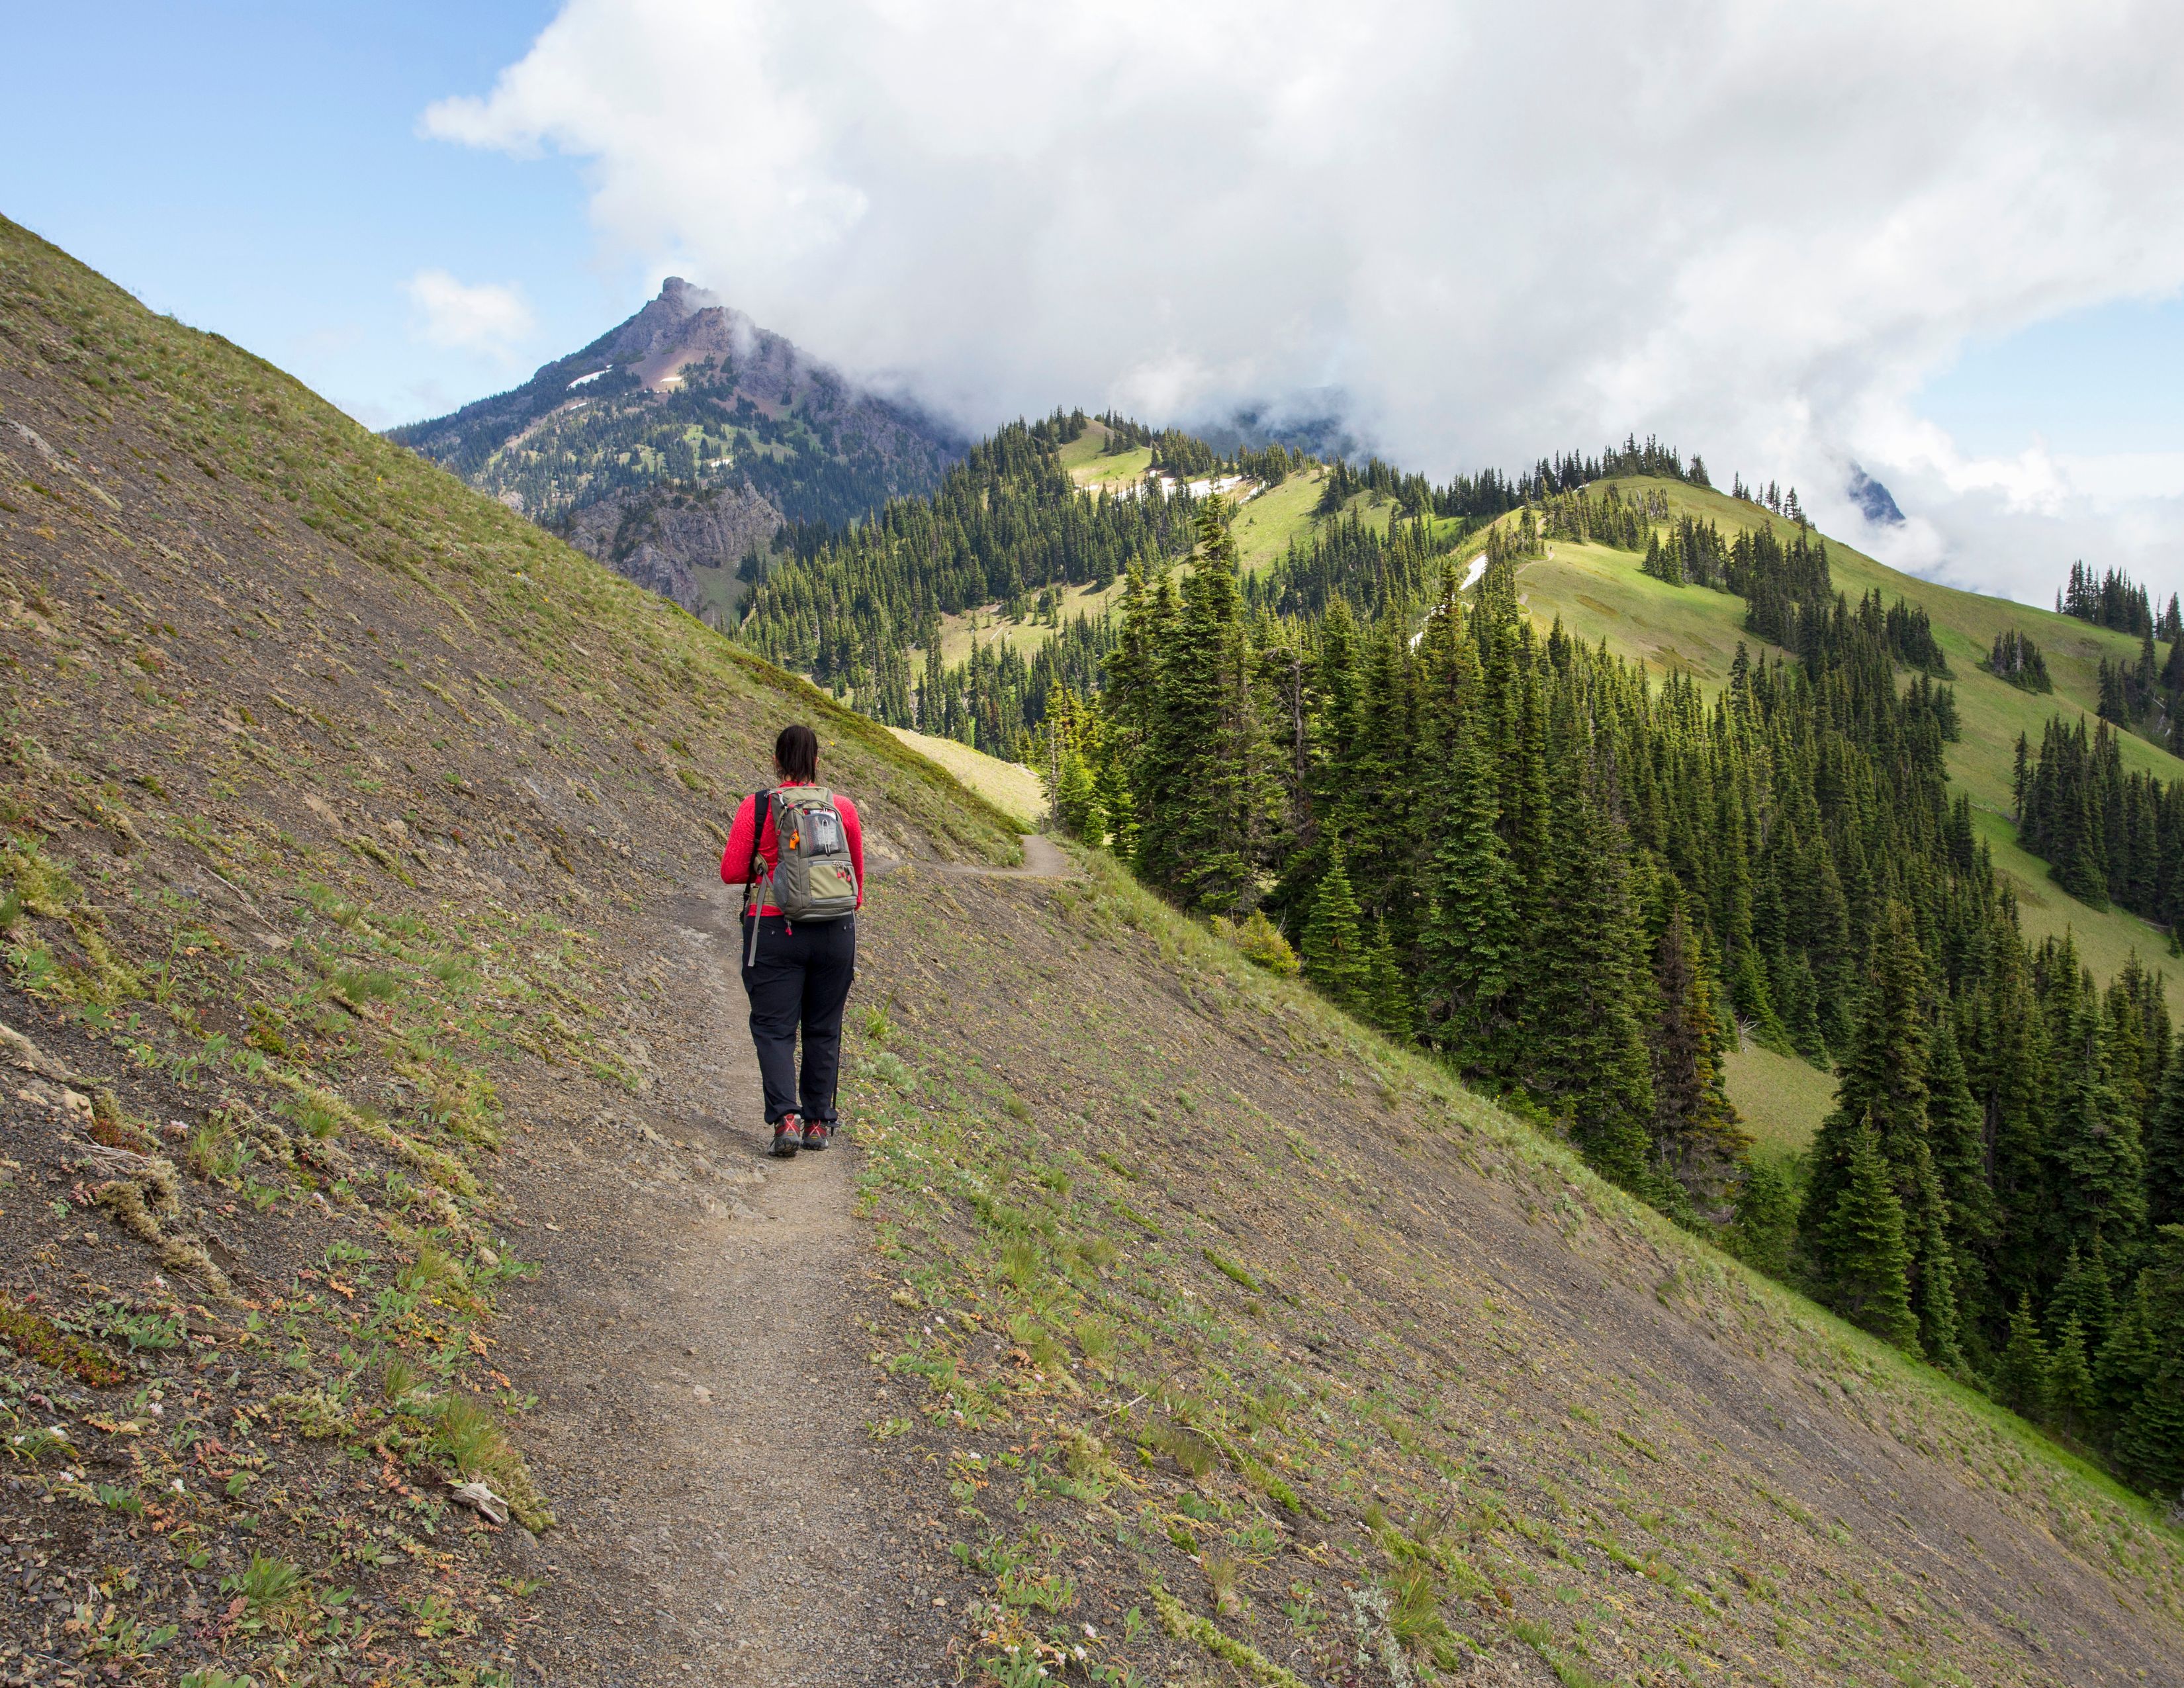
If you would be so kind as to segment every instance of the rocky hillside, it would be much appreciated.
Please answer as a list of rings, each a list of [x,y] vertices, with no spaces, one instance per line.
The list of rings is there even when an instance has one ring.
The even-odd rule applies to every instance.
[[[663,945],[644,911],[665,890],[710,874],[727,805],[761,780],[772,731],[800,716],[820,726],[833,773],[864,798],[875,855],[1013,856],[1009,826],[921,757],[406,452],[363,432],[291,380],[226,343],[161,319],[10,223],[0,222],[0,1537],[26,1599],[0,1611],[0,1676],[45,1682],[64,1662],[142,1680],[510,1681],[519,1630],[532,1653],[609,1624],[597,1588],[558,1585],[531,1534],[568,1516],[568,1485],[530,1468],[526,1414],[552,1389],[504,1351],[496,1306],[533,1290],[563,1231],[599,1252],[597,1215],[627,1201],[621,1159],[696,1131],[682,1106],[654,1111]],[[748,1156],[716,1131],[684,1187],[716,1206],[754,1185]],[[457,1488],[472,1480],[498,1497],[471,1511]]]
[[[1592,1176],[1568,1149],[1542,1139],[1162,905],[1103,857],[1088,855],[1085,879],[1054,885],[916,872],[875,914],[865,1060],[855,1095],[877,1245],[900,1288],[872,1350],[907,1390],[875,1409],[884,1447],[930,1435],[954,1482],[936,1532],[967,1573],[936,1586],[972,1617],[994,1680],[1017,1657],[1129,1666],[1140,1680],[1277,1684],[2120,1683],[2169,1679],[2184,1630],[2184,1547],[2172,1525],[2008,1417],[1716,1254]]]
[[[2159,1681],[2184,1645],[2184,1551],[2170,1524],[2006,1416],[1727,1262],[1594,1178],[1575,1159],[1080,852],[1067,877],[1022,873],[999,817],[920,757],[221,343],[165,321],[14,226],[0,223],[0,871],[8,979],[0,988],[0,1538],[25,1598],[0,1611],[0,1675],[167,1684],[1196,1683]],[[733,913],[709,885],[720,817],[788,712],[819,723],[832,775],[866,804],[880,876],[863,927],[842,1152],[762,1167],[739,1023]]]
[[[929,490],[962,448],[948,429],[911,409],[857,388],[841,375],[682,279],[671,277],[638,313],[578,352],[542,366],[526,384],[439,418],[393,429],[391,436],[640,582],[700,613],[728,593],[723,578],[694,577],[692,570],[733,571],[752,549],[766,549],[783,521],[850,521],[892,496]]]

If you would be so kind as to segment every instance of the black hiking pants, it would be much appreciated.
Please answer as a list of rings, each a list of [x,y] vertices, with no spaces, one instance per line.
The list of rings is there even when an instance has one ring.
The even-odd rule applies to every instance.
[[[752,915],[745,914],[742,924],[742,978],[750,1005],[750,1026],[763,1084],[766,1123],[771,1128],[789,1115],[833,1124],[843,1016],[855,974],[855,916],[792,928],[778,915],[760,919],[753,961]],[[800,1085],[796,1045],[800,1027],[804,1039]]]

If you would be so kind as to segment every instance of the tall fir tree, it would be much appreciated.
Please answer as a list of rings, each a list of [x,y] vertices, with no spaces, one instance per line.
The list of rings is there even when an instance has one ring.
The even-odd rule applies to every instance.
[[[1653,972],[1657,1007],[1650,1040],[1654,1098],[1653,1151],[1662,1177],[1702,1201],[1717,1203],[1739,1173],[1752,1139],[1741,1128],[1728,1097],[1719,1061],[1724,1039],[1702,947],[1688,921],[1682,893],[1671,880],[1667,894],[1669,913],[1655,947]]]
[[[1999,1362],[1998,1390],[2004,1403],[2027,1418],[2043,1422],[2049,1413],[2051,1362],[2027,1293],[2022,1295],[2008,1322],[2008,1336]]]
[[[1146,721],[1137,809],[1139,868],[1199,911],[1242,912],[1251,900],[1273,804],[1271,754],[1243,622],[1227,505],[1218,498],[1208,499],[1199,512],[1194,564],[1168,638],[1156,649],[1152,705]],[[1154,607],[1157,619],[1168,619],[1164,596]]]
[[[2048,1309],[2048,1327],[2059,1337],[2063,1324],[2077,1323],[2089,1354],[2098,1353],[2113,1328],[2116,1316],[2116,1301],[2109,1260],[2103,1239],[2096,1232],[2089,1250],[2083,1254],[2074,1245],[2070,1251]]]
[[[1427,910],[1421,939],[1423,988],[1430,1036],[1458,1069],[1474,1076],[1493,1076],[1502,1065],[1520,952],[1506,846],[1500,833],[1501,804],[1485,741],[1485,702],[1474,648],[1465,635],[1463,611],[1451,571],[1445,578],[1442,602],[1424,639],[1424,684],[1433,779],[1427,833],[1431,853],[1426,868]]]
[[[2098,1393],[2088,1358],[2086,1332],[2075,1315],[2064,1321],[2048,1366],[2047,1398],[2048,1412],[2057,1429],[2073,1439],[2084,1440],[2092,1432],[2098,1410]]]
[[[1834,1251],[1835,1213],[1851,1178],[1859,1141],[1870,1132],[1887,1167],[1906,1251],[1907,1288],[1924,1351],[1943,1364],[1953,1363],[1958,1351],[1955,1263],[1947,1208],[1928,1138],[1930,1035],[1926,1022],[1926,973],[1914,927],[1903,905],[1891,901],[1876,944],[1861,1028],[1841,1072],[1836,1106],[1815,1138],[1802,1231],[1819,1283],[1827,1295],[1841,1296],[1844,1273],[1864,1270]]]
[[[1342,847],[1338,842],[1329,847],[1327,868],[1320,881],[1305,923],[1299,952],[1303,974],[1344,1010],[1362,1015],[1371,1000],[1371,961],[1360,931],[1358,905],[1349,880]]]
[[[1387,1036],[1401,1044],[1411,1041],[1415,1024],[1414,994],[1406,970],[1398,959],[1384,917],[1375,917],[1373,937],[1368,948],[1365,1017]]]
[[[1818,1241],[1827,1266],[1826,1299],[1845,1318],[1899,1347],[1918,1352],[1919,1321],[1911,1306],[1903,1212],[1894,1189],[1891,1167],[1881,1152],[1879,1136],[1869,1119],[1847,1135],[1843,1173]]]
[[[2115,1092],[2109,1059],[2107,1028],[2088,977],[2081,978],[2059,1014],[2051,1068],[2053,1073],[2047,1154],[2049,1168],[2048,1242],[2052,1258],[2060,1259],[2072,1250],[2089,1253],[2100,1234],[2128,1253],[2134,1250],[2145,1221],[2144,1167],[2137,1121]]]
[[[2184,1223],[2184,1057],[2170,1062],[2148,1119],[2142,1147],[2146,1174],[2147,1221],[2151,1227]]]
[[[1937,1017],[1930,1051],[1927,1106],[1930,1156],[1947,1212],[1946,1237],[1953,1257],[1953,1276],[1959,1307],[1964,1310],[1963,1334],[1971,1336],[1975,1346],[1981,1315],[1987,1307],[1987,1262],[2000,1226],[2000,1216],[1988,1179],[1984,1117],[1971,1091],[1952,1011],[1945,1006]]]
[[[2141,1339],[2139,1387],[2121,1412],[2114,1444],[2117,1462],[2128,1476],[2148,1490],[2175,1499],[2184,1486],[2184,1226],[2169,1224],[2154,1235],[2149,1261],[2140,1274],[2134,1308]]]
[[[1588,754],[1591,731],[1567,689],[1557,688],[1554,730],[1563,751],[1556,760],[1546,872],[1551,894],[1535,938],[1525,1003],[1526,1078],[1568,1122],[1572,1139],[1602,1173],[1641,1195],[1654,1186],[1650,1138],[1654,1111],[1650,1057],[1645,1034],[1650,972],[1643,957],[1643,933],[1632,903],[1625,843],[1607,795],[1613,775],[1602,760]]]

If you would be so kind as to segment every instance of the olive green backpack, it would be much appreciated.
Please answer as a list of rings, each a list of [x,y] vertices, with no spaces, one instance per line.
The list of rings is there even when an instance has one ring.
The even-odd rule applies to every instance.
[[[754,795],[753,905],[771,901],[790,923],[825,924],[852,915],[857,906],[858,886],[845,826],[831,790],[814,785],[787,786]],[[771,894],[761,895],[759,889],[763,864],[757,850],[769,801],[777,833],[777,864],[766,877]]]

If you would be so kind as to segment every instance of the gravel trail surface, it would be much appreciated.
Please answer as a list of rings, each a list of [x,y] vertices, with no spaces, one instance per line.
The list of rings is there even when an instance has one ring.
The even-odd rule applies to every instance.
[[[944,1654],[970,1581],[939,1585],[933,1568],[941,1484],[909,1450],[893,1457],[867,1429],[911,1399],[868,1363],[861,1323],[885,1290],[853,1215],[857,1145],[846,1134],[827,1153],[771,1160],[738,969],[736,890],[710,885],[677,895],[655,922],[671,1018],[660,1025],[648,1092],[623,1108],[542,1117],[542,1142],[510,1180],[532,1222],[525,1233],[548,1268],[510,1312],[507,1346],[540,1403],[528,1418],[540,1479],[559,1499],[565,1527],[532,1551],[554,1591],[524,1657],[524,1682],[623,1684],[678,1680],[797,1688],[952,1680]],[[1024,866],[986,872],[1020,878],[1074,872],[1050,840],[1026,838]]]
[[[784,1162],[770,1160],[736,957],[735,893],[722,888],[677,897],[657,925],[681,1023],[660,1027],[652,1088],[626,1111],[564,1121],[554,1172],[532,1187],[534,1247],[548,1263],[530,1307],[512,1311],[510,1340],[543,1400],[532,1416],[542,1477],[564,1501],[565,1530],[539,1546],[561,1597],[526,1662],[533,1680],[632,1683],[678,1680],[756,1685],[893,1684],[925,1680],[903,1661],[934,1658],[939,1644],[906,1633],[904,1618],[929,1613],[895,1576],[907,1526],[901,1496],[869,1437],[875,1377],[858,1343],[853,1303],[869,1289],[851,1212],[855,1150],[849,1144]]]

